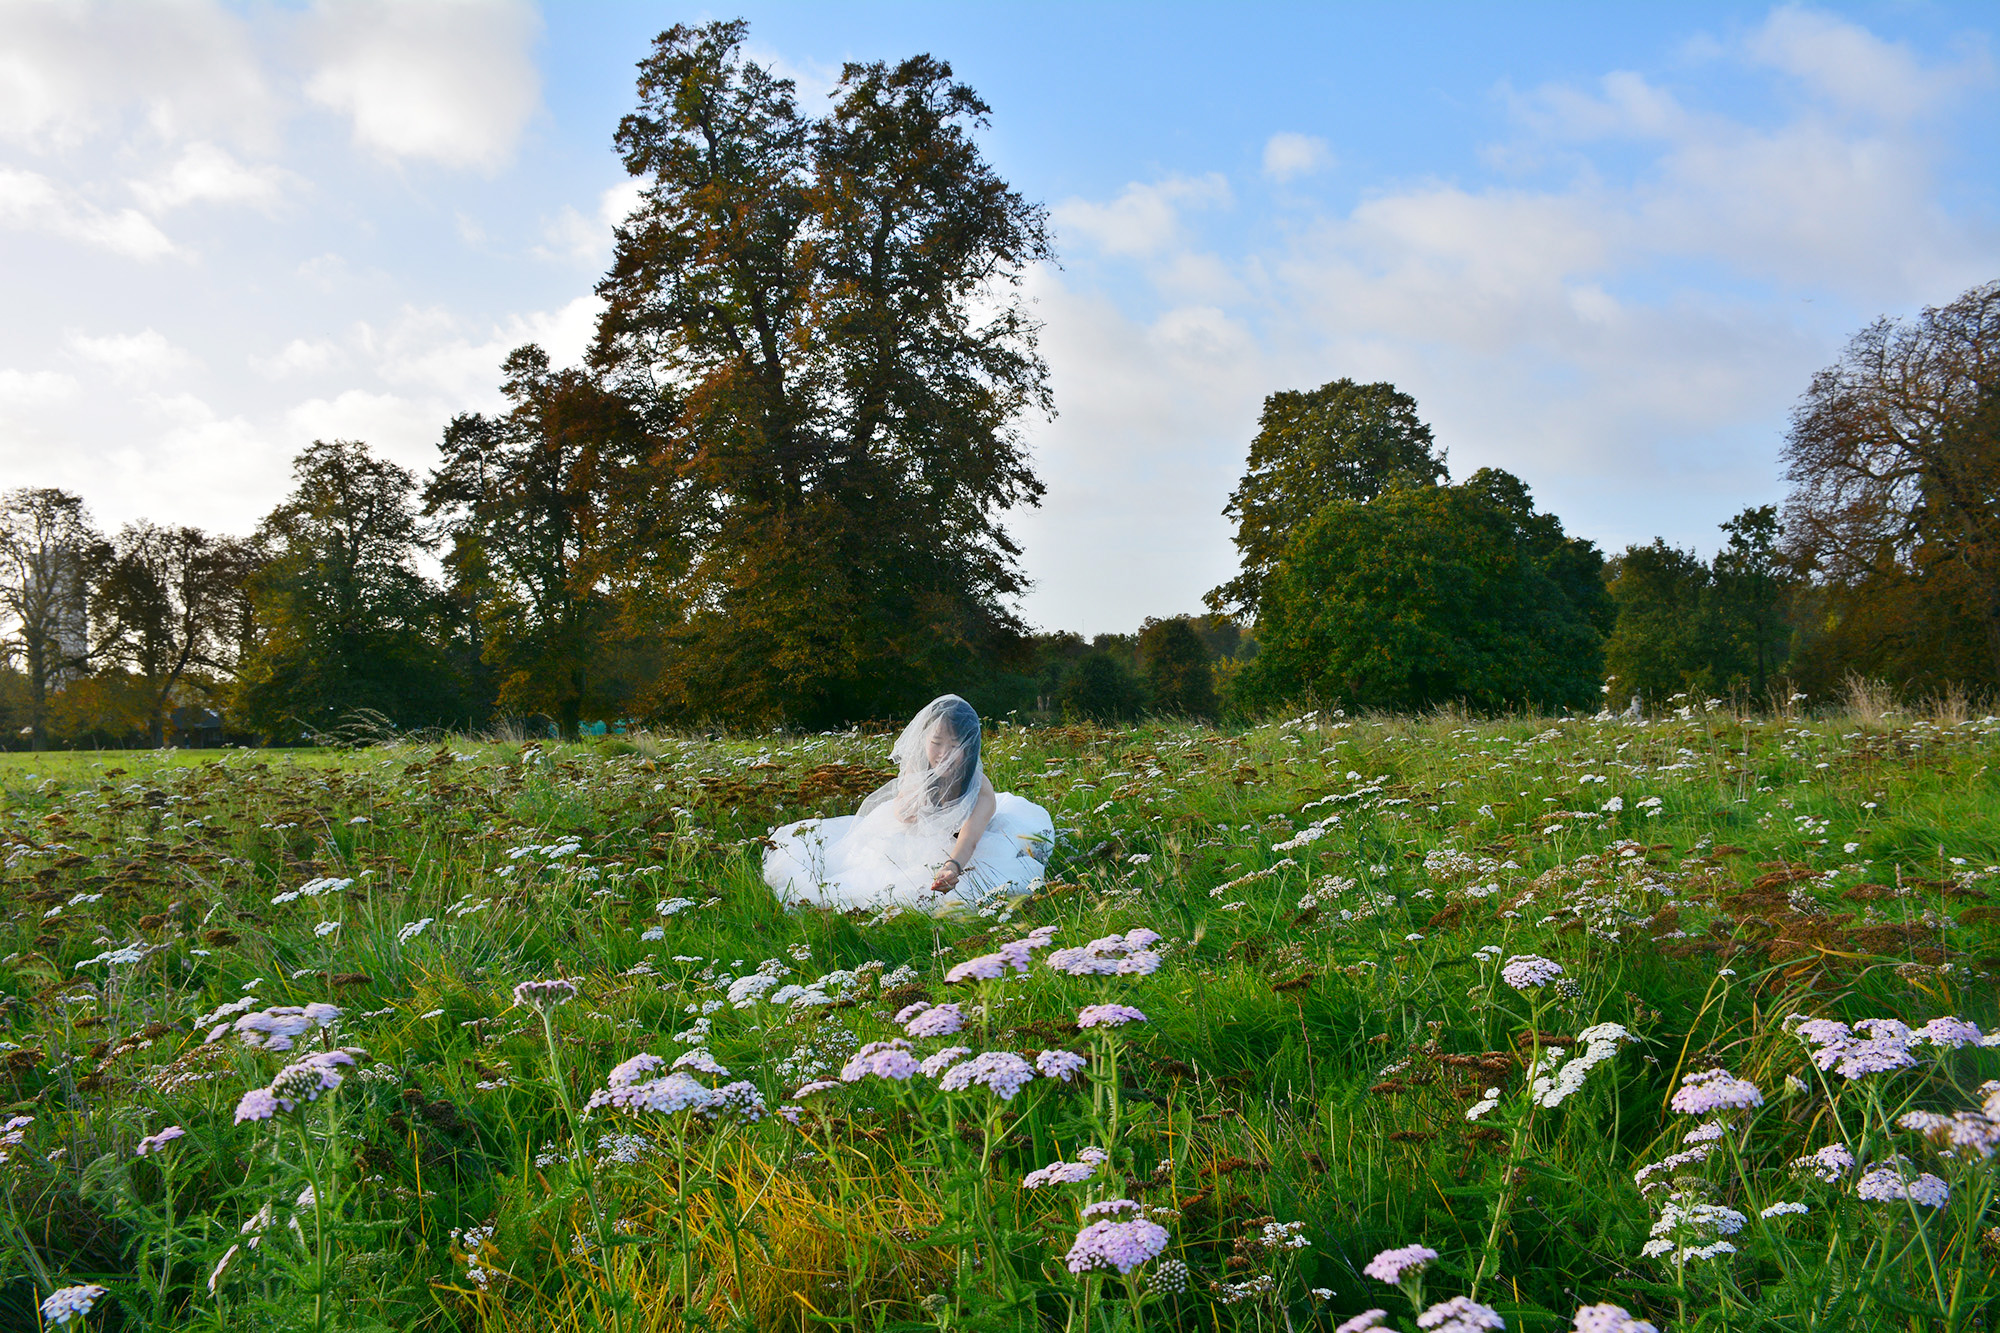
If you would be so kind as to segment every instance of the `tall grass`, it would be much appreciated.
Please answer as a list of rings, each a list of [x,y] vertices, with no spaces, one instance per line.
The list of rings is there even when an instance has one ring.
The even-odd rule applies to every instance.
[[[1851,1078],[1816,1064],[1798,1019],[1995,1022],[2000,724],[1957,698],[1909,711],[1863,681],[1837,714],[1750,717],[1696,702],[1656,721],[1303,716],[1254,727],[995,728],[984,751],[994,783],[1050,806],[1062,836],[1041,889],[984,917],[785,913],[760,881],[758,838],[784,820],[849,810],[886,762],[887,738],[845,734],[717,738],[657,735],[571,747],[514,736],[321,752],[8,756],[0,764],[6,1116],[22,1116],[0,1170],[8,1204],[0,1324],[31,1329],[53,1287],[105,1285],[85,1324],[126,1329],[1331,1328],[1374,1307],[1405,1328],[1422,1305],[1465,1296],[1519,1328],[1565,1329],[1592,1302],[1673,1328],[1974,1328],[2000,1315],[1983,1082],[2000,1076],[1994,1047],[1876,1033],[1902,1064]],[[1011,1096],[943,1075],[839,1077],[865,1044],[902,1037],[895,1014],[917,1003],[960,1006],[962,1032],[908,1041],[915,1061],[953,1045],[1026,1059],[1065,1050],[1089,1062],[1068,1080],[1041,1072]],[[353,1048],[341,1085],[266,1119],[236,1120],[239,1101],[307,1050]],[[669,1112],[589,1107],[621,1061],[698,1051]],[[340,1017],[276,1052],[195,1021],[248,996],[248,1011],[331,1003]],[[1072,976],[1050,952],[1137,930],[1159,932],[1157,971]],[[1071,1254],[1087,1224],[1108,1219],[1163,1228],[1165,1249],[1124,1272]],[[1027,972],[954,986],[947,971],[1050,927]],[[1363,1272],[1376,1253],[1411,1244],[1438,1252],[1395,1287]],[[1715,1069],[1755,1090],[1709,1115],[1673,1109],[1695,1102]],[[1030,1172],[1105,1152],[1083,1180],[1028,1188]],[[570,978],[574,1000],[517,1005],[518,982]],[[1078,1029],[1082,1005],[1133,1005],[1145,1021]],[[1829,1181],[1795,1162],[1838,1142],[1856,1163]],[[1535,986],[1511,962],[1531,955],[1560,969]],[[139,1139],[173,1124],[187,1136],[140,1157]]]

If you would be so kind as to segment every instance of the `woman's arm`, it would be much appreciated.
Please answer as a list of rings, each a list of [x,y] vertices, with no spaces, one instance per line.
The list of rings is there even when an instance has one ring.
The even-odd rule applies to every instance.
[[[962,872],[987,828],[997,807],[997,797],[990,781],[982,772],[981,791],[970,814],[960,830],[947,861],[930,887],[933,892],[946,892],[955,887]]]

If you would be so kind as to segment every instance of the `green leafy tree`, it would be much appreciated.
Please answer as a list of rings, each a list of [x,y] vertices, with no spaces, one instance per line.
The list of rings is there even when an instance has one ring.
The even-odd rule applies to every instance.
[[[21,661],[27,687],[27,726],[33,750],[46,748],[50,692],[89,669],[89,592],[110,550],[93,526],[82,498],[57,488],[17,488],[0,497],[0,619],[8,631],[0,648]]]
[[[1187,616],[1164,619],[1149,619],[1142,624],[1138,640],[1138,651],[1152,708],[1157,712],[1198,718],[1213,717],[1217,707],[1209,649]]]
[[[1711,579],[1715,600],[1715,617],[1734,652],[1732,679],[1746,682],[1760,700],[1788,662],[1792,630],[1788,614],[1793,581],[1790,563],[1781,548],[1782,530],[1775,505],[1746,508],[1721,526],[1728,540],[1714,560]]]
[[[1250,706],[1267,707],[1308,697],[1329,705],[1413,710],[1456,701],[1484,711],[1517,706],[1594,707],[1600,695],[1603,636],[1610,626],[1610,603],[1601,583],[1601,558],[1589,543],[1566,536],[1553,516],[1534,514],[1525,486],[1506,473],[1485,469],[1459,486],[1391,487],[1371,501],[1333,500],[1296,534],[1273,571],[1261,601],[1256,630],[1261,652],[1237,677],[1237,696]]]
[[[372,713],[402,728],[463,722],[467,704],[447,664],[441,639],[444,608],[440,596],[413,566],[420,545],[413,474],[353,441],[314,441],[293,461],[294,491],[264,519],[256,538],[269,557],[250,581],[257,632],[239,671],[233,701],[244,723],[268,736],[294,738],[308,732],[331,731]]]
[[[1223,511],[1239,525],[1235,539],[1241,562],[1239,577],[1207,594],[1210,610],[1256,616],[1263,588],[1294,534],[1334,501],[1367,502],[1396,485],[1436,485],[1448,476],[1444,456],[1435,449],[1429,427],[1418,418],[1415,400],[1387,382],[1364,384],[1343,377],[1311,391],[1281,391],[1267,396],[1243,477]]]
[[[1716,644],[1708,611],[1713,587],[1712,569],[1695,554],[1657,539],[1647,546],[1633,546],[1610,562],[1607,583],[1615,608],[1615,623],[1605,646],[1605,669],[1610,703],[1621,707],[1631,696],[1658,706],[1680,691],[1711,690]]]
[[[1024,587],[1001,515],[1041,495],[1014,421],[1050,405],[1035,329],[1014,287],[1027,266],[1051,256],[1043,211],[1008,188],[982,158],[974,138],[989,109],[934,58],[845,66],[831,113],[818,120],[799,112],[792,86],[742,57],[745,24],[670,28],[641,67],[638,109],[621,123],[617,141],[629,171],[647,183],[641,204],[619,232],[594,359],[663,429],[654,466],[671,495],[654,545],[673,554],[635,576],[632,596],[666,632],[670,651],[654,699],[669,714],[808,722],[903,712],[1022,634],[1006,602]]]
[[[226,675],[235,669],[244,581],[254,563],[246,544],[188,527],[165,527],[142,521],[125,526],[116,537],[114,553],[98,582],[93,601],[103,643],[96,656],[125,665],[143,686],[145,730],[153,746],[164,744],[168,707],[193,672]]]
[[[1112,651],[1094,649],[1076,660],[1063,679],[1056,692],[1057,709],[1064,718],[1109,722],[1129,719],[1138,715],[1146,703],[1143,685]]]
[[[565,736],[574,736],[585,709],[616,714],[630,710],[635,692],[629,673],[620,670],[622,639],[616,592],[626,560],[643,540],[650,499],[633,477],[649,454],[645,420],[629,400],[604,388],[584,370],[554,371],[544,350],[529,344],[509,354],[502,388],[514,406],[504,416],[460,415],[446,428],[442,462],[424,489],[424,512],[449,542],[446,563],[482,662],[492,669],[501,709],[553,718]]]

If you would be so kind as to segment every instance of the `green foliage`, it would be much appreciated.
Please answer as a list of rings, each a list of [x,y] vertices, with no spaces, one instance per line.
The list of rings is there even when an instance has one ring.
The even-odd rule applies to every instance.
[[[1209,648],[1186,616],[1161,620],[1152,618],[1142,624],[1137,646],[1152,710],[1159,714],[1195,718],[1212,718],[1217,710]]]
[[[1065,718],[1112,721],[1136,717],[1146,703],[1144,687],[1116,655],[1103,649],[1094,649],[1076,660],[1062,680],[1056,694],[1057,711]]]
[[[1447,477],[1444,455],[1434,449],[1430,429],[1417,417],[1415,400],[1386,382],[1362,385],[1344,377],[1308,392],[1282,391],[1267,396],[1243,476],[1223,512],[1239,523],[1235,540],[1243,569],[1237,578],[1207,595],[1210,609],[1255,616],[1266,583],[1294,535],[1333,501],[1368,502],[1392,486],[1435,485]]]
[[[1260,653],[1239,675],[1237,693],[1251,707],[1311,696],[1330,706],[1412,709],[1457,702],[1484,712],[1514,707],[1581,707],[1598,702],[1602,643],[1611,608],[1601,582],[1601,558],[1589,543],[1565,536],[1558,519],[1534,512],[1525,486],[1508,474],[1484,469],[1459,486],[1393,488],[1371,502],[1337,501],[1328,505],[1295,536],[1271,577],[1256,624]]]
[[[667,717],[822,722],[900,713],[1012,651],[1022,629],[1004,603],[1023,587],[1000,514],[1041,494],[1013,422],[1050,405],[1034,324],[1009,285],[1051,253],[1043,214],[998,179],[973,140],[989,108],[935,58],[845,66],[831,111],[817,120],[798,110],[792,85],[743,58],[744,23],[670,28],[641,67],[638,109],[621,123],[617,145],[647,193],[620,233],[594,356],[619,389],[660,425],[658,543],[670,558],[632,568],[631,615],[663,627],[669,650],[649,703]]]
[[[295,741],[303,732],[335,730],[357,714],[376,714],[401,727],[444,726],[467,717],[467,705],[446,660],[443,641],[443,602],[412,565],[418,543],[414,475],[352,441],[315,441],[293,461],[294,491],[262,522],[257,539],[269,556],[249,582],[258,634],[239,668],[233,701],[242,723],[272,738]]]

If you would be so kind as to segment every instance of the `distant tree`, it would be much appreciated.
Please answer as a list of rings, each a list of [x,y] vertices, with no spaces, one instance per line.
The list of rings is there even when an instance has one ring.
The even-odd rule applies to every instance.
[[[1105,650],[1093,650],[1080,657],[1064,678],[1057,692],[1057,706],[1063,717],[1107,722],[1130,719],[1138,714],[1145,705],[1144,691],[1140,683],[1115,655]]]
[[[57,488],[19,488],[0,495],[0,612],[8,633],[0,645],[21,661],[28,686],[28,726],[33,750],[46,747],[50,691],[87,669],[90,655],[88,595],[109,548],[92,525],[82,499]]]
[[[442,462],[424,489],[424,510],[451,544],[445,560],[483,662],[494,670],[499,707],[517,714],[540,714],[556,720],[564,736],[574,736],[585,708],[619,714],[631,709],[633,691],[612,666],[620,635],[614,586],[634,548],[620,541],[646,499],[631,496],[630,475],[647,457],[646,425],[631,403],[579,370],[553,371],[545,351],[529,344],[509,354],[502,388],[514,406],[504,416],[460,415],[446,428]]]
[[[1657,539],[1649,545],[1630,547],[1610,563],[1608,586],[1615,608],[1615,623],[1604,647],[1608,703],[1621,708],[1632,695],[1656,705],[1683,691],[1711,689],[1716,644],[1708,611],[1713,585],[1711,568],[1695,554]]]
[[[1782,531],[1775,505],[1746,508],[1721,526],[1728,540],[1713,562],[1711,581],[1715,599],[1715,620],[1735,652],[1733,679],[1745,681],[1760,701],[1787,662],[1792,631],[1788,616],[1793,579],[1792,566],[1781,549]]]
[[[616,141],[629,171],[646,184],[640,205],[618,232],[594,361],[661,428],[659,561],[648,563],[633,588],[671,647],[655,698],[671,715],[814,721],[897,714],[974,670],[995,642],[1016,640],[1022,629],[1005,602],[1024,588],[1000,515],[1041,494],[1014,419],[1051,406],[1034,326],[1013,287],[1026,267],[1051,256],[1043,211],[1008,188],[981,156],[974,138],[988,107],[936,59],[845,66],[831,112],[819,120],[800,113],[792,86],[743,57],[744,23],[670,28],[641,66],[638,109],[622,121]]]
[[[1255,618],[1263,587],[1294,534],[1334,501],[1367,502],[1396,485],[1436,485],[1448,476],[1444,456],[1435,449],[1429,427],[1418,418],[1415,400],[1388,383],[1360,384],[1344,377],[1311,391],[1281,391],[1267,396],[1243,477],[1222,512],[1239,523],[1235,541],[1241,562],[1239,577],[1207,594],[1209,609]]]
[[[1944,607],[1966,616],[1985,640],[1983,678],[2000,682],[2000,435],[1994,428],[1993,396],[2000,384],[2000,280],[1971,289],[1946,306],[1926,309],[1912,322],[1879,319],[1852,338],[1835,364],[1817,373],[1794,414],[1781,452],[1792,488],[1784,526],[1790,552],[1826,594],[1815,600],[1828,612],[1892,621],[1933,620]],[[1892,587],[1930,603],[1924,607],[1894,608],[1875,594]],[[1906,673],[1918,675],[1923,663],[1909,659]]]
[[[1200,718],[1212,717],[1217,712],[1209,650],[1186,615],[1162,620],[1150,618],[1142,624],[1137,646],[1152,707],[1156,712]]]
[[[1391,488],[1370,501],[1333,500],[1296,534],[1267,582],[1256,627],[1261,651],[1237,678],[1239,698],[1264,708],[1308,696],[1330,704],[1412,710],[1455,701],[1486,711],[1515,706],[1595,707],[1600,696],[1603,639],[1612,609],[1601,583],[1601,558],[1589,543],[1565,535],[1554,516],[1535,514],[1526,487],[1508,474],[1485,469],[1460,485]]]
[[[293,462],[294,491],[263,520],[257,538],[269,557],[251,581],[257,636],[238,673],[234,702],[246,723],[267,735],[295,738],[307,730],[330,731],[364,714],[379,714],[399,726],[443,725],[464,720],[466,704],[447,668],[438,635],[442,599],[413,566],[419,547],[415,478],[407,469],[376,457],[359,441],[313,441]]]
[[[153,746],[163,745],[169,704],[191,668],[227,674],[235,668],[243,586],[251,563],[243,543],[213,536],[193,527],[163,527],[141,520],[122,529],[98,583],[94,600],[101,644],[97,657],[127,665],[144,687],[145,732]]]

